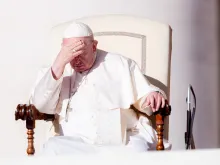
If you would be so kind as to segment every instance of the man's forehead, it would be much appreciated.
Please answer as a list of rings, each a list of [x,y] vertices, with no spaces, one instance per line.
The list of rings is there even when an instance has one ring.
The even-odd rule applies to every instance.
[[[89,41],[91,41],[91,37],[74,37],[70,38],[63,38],[63,44],[76,43],[74,42],[82,41],[86,43]]]

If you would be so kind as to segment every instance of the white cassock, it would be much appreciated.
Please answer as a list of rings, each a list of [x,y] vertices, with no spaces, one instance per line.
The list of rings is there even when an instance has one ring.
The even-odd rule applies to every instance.
[[[57,135],[52,137],[44,144],[43,155],[53,154],[82,153],[90,153],[107,152],[121,150],[135,152],[142,152],[155,149],[157,141],[156,134],[152,127],[148,118],[139,115],[130,108],[132,104],[140,111],[150,115],[152,111],[149,107],[142,109],[141,106],[147,95],[154,91],[162,91],[158,88],[153,86],[147,81],[134,61],[123,56],[106,52],[101,50],[97,50],[97,55],[95,63],[91,69],[82,73],[76,73],[73,69],[66,67],[63,77],[56,81],[52,76],[50,68],[45,70],[47,72],[42,72],[39,78],[32,94],[31,101],[40,112],[50,114],[57,114],[58,117],[54,124],[55,131]],[[170,147],[165,144],[165,148]]]

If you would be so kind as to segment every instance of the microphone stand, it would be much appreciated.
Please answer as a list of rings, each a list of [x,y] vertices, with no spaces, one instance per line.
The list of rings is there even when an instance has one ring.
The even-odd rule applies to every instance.
[[[189,85],[188,90],[187,101],[186,99],[187,103],[187,120],[185,136],[185,144],[186,150],[193,149],[195,149],[195,145],[192,132],[193,124],[195,115],[196,107],[196,99],[194,91],[191,85]],[[193,96],[194,102],[194,106],[192,110],[191,109],[191,93]]]

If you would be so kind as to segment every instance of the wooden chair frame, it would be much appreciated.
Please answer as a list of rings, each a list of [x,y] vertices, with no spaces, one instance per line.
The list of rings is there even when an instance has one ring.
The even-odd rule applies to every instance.
[[[35,106],[31,104],[32,105],[22,104],[18,104],[17,109],[15,113],[15,120],[19,120],[20,119],[27,122],[26,123],[28,144],[27,150],[26,150],[28,155],[34,155],[35,151],[34,144],[34,137],[35,121],[38,120],[52,121],[55,119],[55,115],[53,115],[41,113],[37,110]],[[164,126],[164,119],[165,117],[170,115],[171,111],[171,106],[167,104],[166,104],[165,108],[161,109],[155,113],[154,114],[156,118],[156,124],[157,138],[158,142],[157,143],[156,150],[160,151],[164,150],[163,136]]]

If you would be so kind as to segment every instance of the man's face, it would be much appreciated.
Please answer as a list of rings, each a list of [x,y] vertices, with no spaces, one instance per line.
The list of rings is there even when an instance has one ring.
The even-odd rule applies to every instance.
[[[95,54],[97,46],[97,41],[93,40],[92,37],[79,37],[75,38],[64,38],[63,41],[62,45],[76,44],[76,43],[81,41],[82,44],[84,44],[83,48],[80,49],[83,50],[83,53],[73,59],[70,63],[73,69],[77,71],[78,72],[82,72],[87,70],[91,68],[95,60]]]

